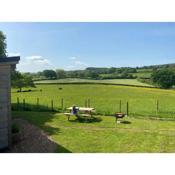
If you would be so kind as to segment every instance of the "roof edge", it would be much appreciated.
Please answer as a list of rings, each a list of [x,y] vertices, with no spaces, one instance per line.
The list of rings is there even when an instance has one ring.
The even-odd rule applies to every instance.
[[[14,62],[18,63],[20,59],[20,56],[14,56],[12,57],[0,57],[0,64],[3,63],[8,63],[13,62],[14,64]]]

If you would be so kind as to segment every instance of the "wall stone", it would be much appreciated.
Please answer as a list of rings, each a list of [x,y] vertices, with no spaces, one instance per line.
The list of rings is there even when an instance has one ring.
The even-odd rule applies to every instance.
[[[11,118],[10,113],[11,111],[10,100],[11,102],[10,93],[11,88],[10,83],[10,78],[11,66],[10,64],[2,65],[0,63],[0,149],[2,149],[6,147],[9,147],[11,143]]]
[[[19,62],[20,58],[19,56],[15,57],[0,57],[0,150],[8,147],[9,149],[11,146],[11,70],[14,69],[15,69],[16,64]]]

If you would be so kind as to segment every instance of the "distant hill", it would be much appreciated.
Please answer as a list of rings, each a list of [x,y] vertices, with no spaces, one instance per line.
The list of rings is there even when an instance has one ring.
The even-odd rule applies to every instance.
[[[108,72],[109,70],[116,69],[129,69],[127,68],[132,69],[146,69],[161,68],[175,68],[175,63],[171,63],[167,64],[160,64],[156,65],[142,66],[138,67],[140,66],[132,67],[109,67],[111,68],[103,67],[87,67],[86,70],[94,71],[103,72]]]
[[[169,63],[171,64],[152,65],[148,66],[136,67],[109,67],[111,68],[105,67],[88,67],[84,70],[70,70],[68,71],[59,69],[55,71],[53,70],[47,70],[47,71],[49,74],[54,73],[54,77],[51,78],[51,77],[45,74],[45,70],[41,72],[33,73],[26,73],[27,75],[31,75],[34,81],[35,80],[48,80],[57,79],[74,78],[91,80],[95,80],[124,79],[137,79],[143,83],[147,83],[149,84],[151,83],[151,79],[150,78],[152,73],[154,69],[168,68],[173,70],[174,72],[175,70],[175,63]]]
[[[138,69],[148,69],[161,68],[175,68],[175,63],[170,63],[169,64],[165,64],[155,65],[145,66],[139,67],[135,67]]]

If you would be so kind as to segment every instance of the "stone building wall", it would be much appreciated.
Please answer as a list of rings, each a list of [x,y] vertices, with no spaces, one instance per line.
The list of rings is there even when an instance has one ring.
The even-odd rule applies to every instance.
[[[11,113],[10,115],[11,110],[10,101],[11,103],[10,94],[11,88],[10,83],[10,79],[11,65],[9,64],[1,64],[0,62],[0,149],[2,149],[10,146],[11,144]]]

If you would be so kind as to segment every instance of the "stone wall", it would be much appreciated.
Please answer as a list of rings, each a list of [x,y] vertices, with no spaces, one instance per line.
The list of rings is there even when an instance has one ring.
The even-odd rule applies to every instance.
[[[1,64],[0,62],[0,149],[7,148],[5,147],[10,147],[11,143],[11,108],[10,104],[11,100],[10,94],[11,88],[10,81],[11,69],[11,65],[9,64]]]

